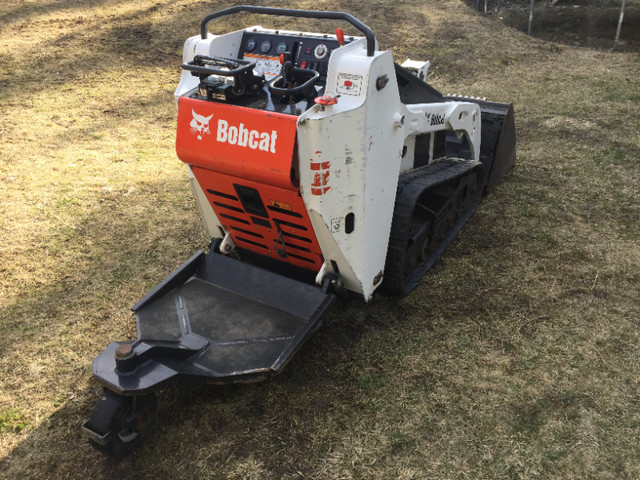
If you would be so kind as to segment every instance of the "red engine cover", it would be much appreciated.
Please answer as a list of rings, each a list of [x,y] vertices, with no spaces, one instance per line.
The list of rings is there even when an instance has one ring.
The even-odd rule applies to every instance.
[[[188,164],[254,181],[292,189],[296,188],[291,182],[291,168],[295,142],[297,117],[221,103],[199,100],[180,96],[178,104],[178,113],[176,147],[178,157]]]
[[[294,154],[297,117],[219,103],[180,97],[179,102],[176,148],[179,159],[193,166],[192,171],[207,197],[218,219],[237,246],[265,256],[318,272],[323,263],[323,257],[298,187],[292,183],[292,165]]]

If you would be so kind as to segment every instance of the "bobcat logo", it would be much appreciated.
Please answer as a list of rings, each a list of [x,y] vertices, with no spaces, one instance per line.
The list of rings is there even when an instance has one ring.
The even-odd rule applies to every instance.
[[[206,134],[210,135],[211,134],[209,126],[209,122],[213,116],[213,114],[207,117],[198,114],[192,109],[193,118],[190,123],[190,130],[192,134],[197,134],[198,141],[202,139],[202,135]]]

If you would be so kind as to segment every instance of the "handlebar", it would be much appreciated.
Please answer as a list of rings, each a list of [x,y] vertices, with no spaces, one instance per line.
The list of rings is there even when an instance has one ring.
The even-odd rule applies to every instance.
[[[375,38],[373,33],[369,27],[348,13],[342,12],[330,12],[311,10],[304,10],[286,9],[245,5],[232,7],[209,14],[201,21],[201,38],[206,40],[208,25],[212,20],[226,16],[239,13],[251,13],[280,16],[320,19],[343,20],[349,23],[365,35],[367,43],[367,56],[373,56],[375,49]]]
[[[234,60],[217,57],[210,57],[202,55],[196,55],[193,61],[181,65],[183,69],[209,75],[213,74],[225,76],[234,76],[251,70],[256,66],[255,62],[238,59]],[[222,70],[211,66],[216,64],[220,65],[221,64],[225,65],[230,70]]]

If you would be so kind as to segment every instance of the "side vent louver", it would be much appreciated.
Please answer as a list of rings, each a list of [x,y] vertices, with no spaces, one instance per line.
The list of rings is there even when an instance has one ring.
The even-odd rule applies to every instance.
[[[297,192],[251,182],[238,184],[238,178],[204,170],[194,170],[199,181],[205,188],[209,201],[224,229],[230,233],[238,248],[247,250],[298,266],[316,271],[322,266],[323,258],[302,199]]]

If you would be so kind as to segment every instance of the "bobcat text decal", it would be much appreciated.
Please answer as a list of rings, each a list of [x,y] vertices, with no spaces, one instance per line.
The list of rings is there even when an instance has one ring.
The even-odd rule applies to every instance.
[[[445,121],[445,115],[442,113],[426,113],[426,118],[431,121],[430,122],[430,126],[444,125]]]
[[[241,123],[237,126],[230,126],[226,120],[218,119],[217,134],[216,138],[218,142],[224,142],[242,147],[248,147],[251,149],[258,149],[267,152],[276,153],[276,149],[277,131],[272,129],[271,133],[248,129]]]
[[[219,119],[217,125],[217,130],[216,141],[221,142],[242,147],[246,147],[272,153],[276,153],[276,149],[277,131],[272,129],[271,133],[246,128],[242,122],[237,126],[229,125],[229,122],[223,119]],[[211,135],[209,124],[213,114],[206,117],[197,113],[192,109],[192,119],[190,123],[190,131],[197,136],[198,140],[202,140],[204,134]]]
[[[287,189],[298,188],[297,182],[291,176],[295,152],[296,132],[298,116],[229,104],[223,102],[202,100],[183,96],[178,99],[178,112],[176,142],[176,152],[179,158],[187,164],[234,176],[242,179],[247,178]]]

